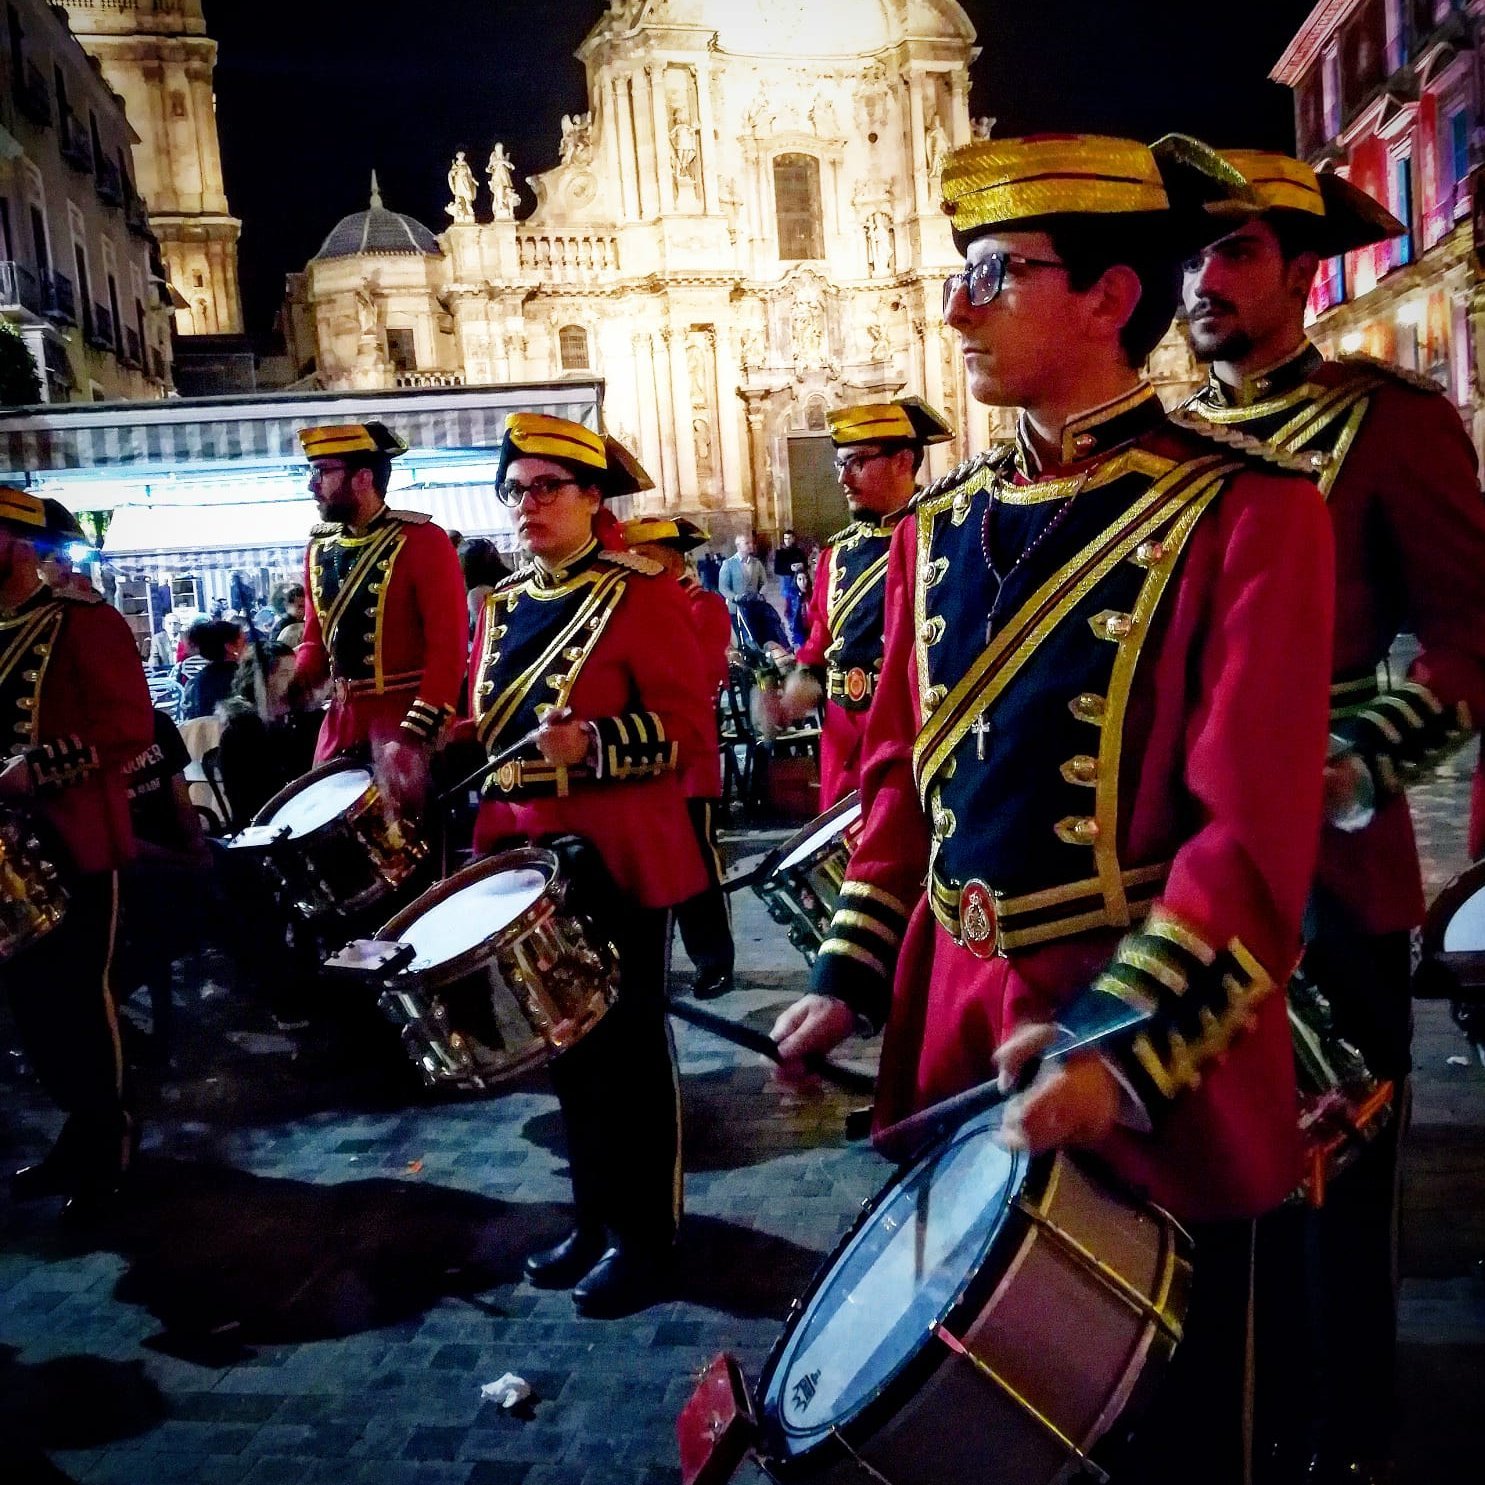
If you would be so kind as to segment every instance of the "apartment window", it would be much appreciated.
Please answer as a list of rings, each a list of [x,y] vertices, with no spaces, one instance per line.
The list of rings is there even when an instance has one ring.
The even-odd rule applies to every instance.
[[[116,278],[113,273],[108,273],[107,280],[110,313],[112,317],[113,337],[116,350],[121,348],[123,343],[123,325],[120,313],[120,304]]]
[[[812,155],[786,154],[775,159],[773,171],[779,258],[787,262],[824,257],[821,200],[818,162]]]
[[[1336,257],[1322,261],[1309,300],[1308,307],[1310,318],[1316,317],[1345,299],[1344,258]]]
[[[1332,43],[1325,52],[1322,59],[1322,108],[1326,139],[1333,139],[1340,133],[1342,109],[1340,57],[1338,45]]]
[[[1407,64],[1409,57],[1408,39],[1403,0],[1386,0],[1385,15],[1387,67],[1389,74],[1397,71]]]
[[[93,315],[93,307],[87,257],[84,247],[80,243],[74,242],[74,250],[77,279],[77,297],[85,329],[92,326]]]
[[[410,372],[417,370],[417,361],[414,329],[409,328],[387,328],[386,333],[387,355],[397,372]]]
[[[9,201],[6,197],[0,196],[0,259],[11,261],[15,259]]]
[[[70,107],[65,74],[60,66],[53,65],[53,78],[55,98],[59,117],[63,116],[70,112]]]
[[[559,359],[563,371],[585,371],[591,369],[588,333],[582,326],[568,325],[559,330]]]
[[[90,111],[89,118],[91,140],[94,160],[98,169],[102,170],[106,157],[101,141],[96,114]]]
[[[50,272],[51,264],[44,214],[41,209],[33,204],[30,208],[30,215],[35,266],[39,273]]]
[[[1451,167],[1454,192],[1453,216],[1457,219],[1468,213],[1468,193],[1465,187],[1470,171],[1469,146],[1470,126],[1467,106],[1460,106],[1449,114],[1446,121],[1443,146],[1448,152]]]
[[[1398,219],[1408,227],[1408,231],[1392,242],[1391,267],[1399,267],[1413,261],[1413,173],[1411,155],[1405,155],[1390,161],[1389,196],[1389,208]]]

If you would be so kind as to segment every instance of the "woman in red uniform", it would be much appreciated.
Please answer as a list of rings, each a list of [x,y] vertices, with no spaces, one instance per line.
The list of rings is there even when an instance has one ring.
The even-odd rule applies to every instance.
[[[652,487],[649,478],[617,441],[563,419],[526,413],[510,415],[501,451],[499,497],[518,513],[518,532],[530,561],[487,597],[477,625],[471,671],[471,709],[477,734],[492,757],[533,731],[534,740],[488,779],[477,822],[475,846],[485,854],[518,842],[576,834],[595,847],[622,898],[611,913],[621,970],[620,1000],[594,1031],[554,1062],[552,1072],[567,1131],[577,1222],[564,1242],[527,1260],[527,1275],[539,1287],[573,1287],[575,1304],[586,1315],[617,1315],[641,1307],[661,1294],[681,1208],[678,1083],[664,1007],[669,909],[705,888],[707,878],[687,811],[683,775],[710,742],[710,702],[684,594],[655,561],[600,544],[618,526],[602,506],[606,497]]]
[[[693,629],[704,666],[705,693],[710,710],[708,744],[692,761],[683,781],[689,813],[709,879],[705,890],[676,908],[676,926],[696,970],[692,990],[697,999],[715,999],[733,988],[735,950],[727,901],[721,885],[724,870],[717,834],[723,784],[715,709],[718,692],[728,682],[732,626],[726,603],[719,594],[706,590],[688,569],[685,554],[707,543],[708,535],[686,517],[633,520],[624,524],[622,536],[628,548],[661,564],[686,593]]]

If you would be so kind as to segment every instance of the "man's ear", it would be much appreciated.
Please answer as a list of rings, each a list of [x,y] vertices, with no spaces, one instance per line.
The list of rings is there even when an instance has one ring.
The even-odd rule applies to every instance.
[[[1137,272],[1129,265],[1115,264],[1106,269],[1089,291],[1089,328],[1109,339],[1117,340],[1136,310],[1143,294],[1143,286]]]
[[[1288,292],[1301,300],[1307,300],[1318,273],[1320,258],[1315,252],[1305,251],[1298,254],[1286,265],[1284,275],[1285,285]]]

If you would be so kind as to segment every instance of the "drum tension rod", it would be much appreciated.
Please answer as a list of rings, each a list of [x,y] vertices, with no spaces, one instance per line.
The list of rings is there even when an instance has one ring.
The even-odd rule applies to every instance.
[[[1183,1335],[1182,1328],[1176,1324],[1124,1277],[1105,1263],[1023,1198],[1017,1197],[1014,1202],[1018,1210],[1058,1248],[1068,1255],[1076,1264],[1094,1277],[1112,1294],[1160,1329],[1174,1342],[1179,1343]]]
[[[959,1338],[940,1322],[931,1328],[929,1334],[942,1342],[952,1355],[968,1363],[976,1375],[987,1381],[1052,1438],[1090,1478],[1102,1485],[1108,1485],[1108,1475],[1071,1439],[1053,1422],[1013,1388],[986,1362],[967,1349]]]

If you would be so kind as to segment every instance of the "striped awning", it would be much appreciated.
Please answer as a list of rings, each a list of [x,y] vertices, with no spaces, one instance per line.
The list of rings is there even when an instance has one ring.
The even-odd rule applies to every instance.
[[[303,465],[298,430],[322,424],[376,418],[398,432],[416,452],[492,451],[498,445],[507,413],[519,410],[542,412],[598,426],[603,383],[591,379],[479,389],[431,389],[412,391],[174,400],[124,404],[78,404],[0,414],[0,482],[24,485],[29,474],[116,471],[136,477],[183,472],[206,467]]]

